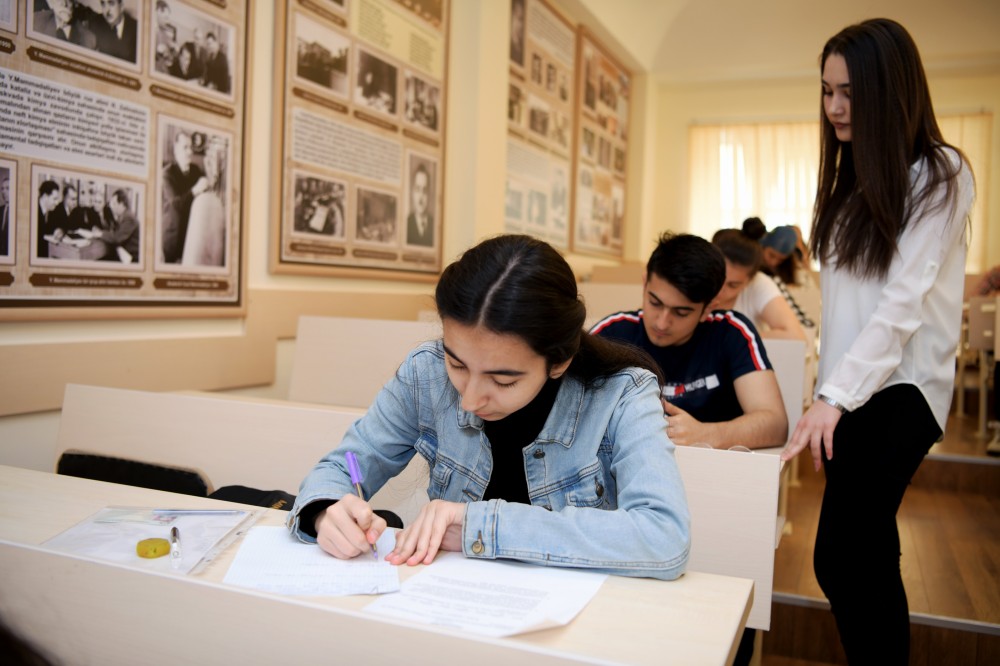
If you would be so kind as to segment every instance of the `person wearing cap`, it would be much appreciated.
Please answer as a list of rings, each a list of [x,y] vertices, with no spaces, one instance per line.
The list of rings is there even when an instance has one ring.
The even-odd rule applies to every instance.
[[[798,236],[792,226],[778,226],[766,234],[760,241],[763,250],[762,257],[763,264],[768,273],[781,277],[784,282],[794,284],[795,258],[794,253],[798,240]]]
[[[801,233],[797,226],[780,226],[769,232],[759,217],[751,217],[744,220],[742,227],[743,234],[760,243],[761,251],[760,271],[771,279],[804,328],[813,328],[817,325],[799,304],[791,292],[789,287],[799,287],[806,290],[819,288],[810,277],[807,268],[809,254],[803,243]]]

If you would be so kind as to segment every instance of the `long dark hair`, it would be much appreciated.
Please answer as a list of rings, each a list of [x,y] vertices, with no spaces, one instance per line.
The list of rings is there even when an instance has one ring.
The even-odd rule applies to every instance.
[[[639,349],[587,334],[583,328],[586,315],[584,303],[579,298],[575,276],[564,258],[547,243],[526,235],[501,235],[486,240],[471,248],[443,271],[434,293],[439,316],[467,326],[483,326],[494,333],[517,335],[534,351],[545,359],[549,368],[573,358],[567,372],[589,385],[628,367],[642,367],[654,373],[662,385],[662,375],[655,361]]]
[[[712,243],[720,249],[727,260],[731,263],[748,269],[748,278],[753,278],[762,265],[762,250],[757,238],[747,234],[745,222],[744,229],[721,229],[712,236]],[[759,218],[748,218],[756,221]]]
[[[840,142],[821,105],[821,157],[810,247],[814,255],[824,260],[836,256],[837,264],[862,277],[884,277],[896,252],[899,235],[909,222],[909,214],[921,206],[943,184],[947,187],[941,206],[953,200],[959,166],[948,158],[946,148],[962,153],[944,141],[935,117],[920,55],[909,33],[898,23],[888,19],[873,19],[845,28],[826,43],[821,56],[821,72],[831,54],[844,57],[850,80],[851,110],[850,120],[851,142]],[[917,160],[924,160],[928,175],[926,185],[918,192],[912,191],[909,169]]]

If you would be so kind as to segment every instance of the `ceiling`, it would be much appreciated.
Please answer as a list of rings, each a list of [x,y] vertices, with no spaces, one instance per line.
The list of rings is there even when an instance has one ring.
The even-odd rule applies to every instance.
[[[1000,0],[838,0],[829,3],[812,0],[566,0],[562,3],[594,19],[587,23],[601,25],[597,36],[617,42],[630,68],[651,72],[661,83],[689,83],[816,76],[818,55],[827,39],[845,26],[867,18],[886,17],[900,21],[915,38],[928,72],[1000,71]]]

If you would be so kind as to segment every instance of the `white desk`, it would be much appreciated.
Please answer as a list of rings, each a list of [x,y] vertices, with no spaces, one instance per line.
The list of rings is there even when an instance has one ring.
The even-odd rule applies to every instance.
[[[108,505],[207,507],[230,503],[0,466],[0,613],[10,625],[66,663],[134,664],[311,663],[306,661],[376,664],[404,661],[408,664],[442,663],[507,664],[621,663],[730,664],[753,598],[752,580],[692,572],[673,582],[610,576],[592,602],[567,626],[504,639],[487,638],[377,617],[360,611],[373,597],[311,598],[266,594],[220,583],[238,547],[238,541],[198,576],[163,575],[54,553],[36,546]],[[259,525],[282,524],[286,513],[264,509]],[[417,570],[403,567],[404,579]]]

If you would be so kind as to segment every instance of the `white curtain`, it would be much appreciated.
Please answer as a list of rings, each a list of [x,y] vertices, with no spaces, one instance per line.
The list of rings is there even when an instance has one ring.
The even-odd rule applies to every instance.
[[[990,157],[990,148],[992,125],[992,114],[986,113],[944,116],[938,118],[940,128],[946,141],[962,150],[967,157],[976,179],[977,197],[971,214],[971,233],[966,268],[967,274],[978,274],[987,270],[987,230],[986,209],[991,162]]]
[[[739,228],[746,217],[759,216],[769,228],[784,225],[798,225],[808,235],[815,192],[819,156],[818,122],[808,122],[730,125],[726,126],[697,126],[690,129],[689,173],[691,185],[689,205],[689,227],[693,232],[709,239],[719,228]]]
[[[798,225],[807,239],[810,231],[819,159],[819,122],[800,122],[693,126],[689,133],[689,230],[708,239],[720,228],[739,228],[746,217],[759,216],[769,229],[783,225]],[[990,136],[993,115],[982,113],[938,117],[945,140],[962,149],[968,157],[977,179],[978,197],[973,213],[971,238],[967,272],[976,273],[984,270],[986,229],[985,208],[989,178]]]

